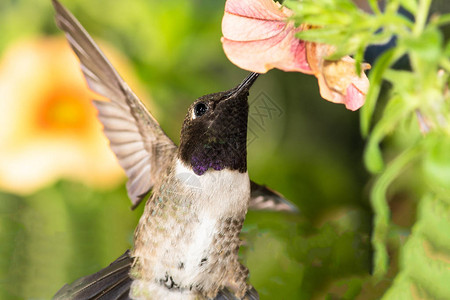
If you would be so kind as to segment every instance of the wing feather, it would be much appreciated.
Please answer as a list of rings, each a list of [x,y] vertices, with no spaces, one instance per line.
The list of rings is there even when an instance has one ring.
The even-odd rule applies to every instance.
[[[125,156],[136,152],[140,150],[141,148],[141,143],[139,142],[127,142],[129,143],[117,144],[111,145],[112,150],[116,153],[119,152],[123,152]],[[140,162],[143,163],[144,161]],[[135,168],[136,166],[132,167]],[[142,164],[141,167],[143,167]]]
[[[260,185],[252,181],[251,182],[251,196],[249,204],[249,209],[254,210],[277,211],[281,211],[295,213],[299,212],[297,206],[288,200],[281,194],[271,189],[264,185]]]
[[[105,135],[106,135],[110,142],[110,144],[116,144],[118,145],[131,142],[135,142],[139,140],[140,136],[139,132],[122,130],[118,131],[119,130],[110,130],[105,128],[104,131]]]
[[[57,1],[52,0],[56,13],[56,23],[65,33],[68,41],[81,62],[82,71],[90,88],[95,92],[109,99],[111,102],[93,101],[99,113],[98,117],[104,127],[104,132],[110,142],[111,148],[128,177],[127,189],[129,197],[135,207],[151,189],[160,176],[161,172],[165,168],[167,163],[176,151],[176,146],[167,136],[153,117],[121,77],[76,18]],[[139,164],[140,170],[135,166]]]
[[[226,288],[220,290],[218,294],[214,299],[215,300],[241,300],[241,299],[236,297],[231,291]],[[242,300],[259,300],[259,295],[257,291],[252,287],[251,289],[247,291]]]
[[[133,261],[129,251],[127,251],[107,267],[94,274],[80,278],[69,285],[67,284],[62,287],[56,294],[53,299],[60,300],[78,300],[109,299],[113,300],[126,299],[130,299],[128,295],[132,281],[129,274]]]
[[[130,113],[129,115],[125,109],[124,111],[124,106],[119,104],[115,104],[110,102],[100,101],[96,101],[94,100],[93,104],[95,105],[98,111],[100,117],[101,116],[107,118],[107,117],[112,118],[121,118],[130,122],[134,122],[134,118]]]

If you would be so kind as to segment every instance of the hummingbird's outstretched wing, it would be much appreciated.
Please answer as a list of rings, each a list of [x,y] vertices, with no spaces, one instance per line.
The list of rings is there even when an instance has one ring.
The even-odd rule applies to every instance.
[[[133,258],[130,256],[130,252],[128,249],[125,253],[107,267],[94,274],[80,278],[69,285],[67,284],[62,287],[52,299],[59,300],[88,300],[92,299],[105,300],[130,300],[129,293],[132,280],[129,275],[129,272],[133,262]]]
[[[131,300],[129,294],[131,285],[133,281],[129,274],[134,260],[130,255],[130,251],[128,250],[108,266],[96,273],[78,279],[72,283],[64,285],[55,295],[52,299],[56,300]],[[220,290],[214,300],[241,300],[232,294],[227,288]],[[242,300],[259,300],[258,292],[253,288],[246,293]]]
[[[89,86],[93,91],[109,99],[111,102],[99,101],[93,101],[99,112],[98,116],[104,127],[104,132],[110,141],[110,145],[120,164],[125,171],[128,178],[127,187],[128,194],[135,207],[145,196],[149,192],[169,158],[173,155],[177,147],[173,142],[163,131],[156,121],[118,73],[83,27],[71,13],[57,1],[52,0],[56,13],[56,22],[59,28],[63,30],[72,48],[80,60],[82,70]]]
[[[252,181],[250,182],[251,192],[251,198],[249,204],[249,209],[255,210],[278,211],[290,212],[295,213],[299,212],[297,206],[288,200],[282,195],[276,191],[273,190],[264,185],[260,185]]]
[[[59,28],[65,32],[68,41],[81,62],[81,68],[89,86],[93,91],[109,99],[110,102],[94,100],[94,104],[98,110],[98,117],[103,125],[105,134],[109,140],[111,148],[128,177],[127,187],[128,195],[134,208],[141,202],[151,189],[161,172],[177,150],[177,146],[173,142],[163,131],[157,122],[121,77],[100,49],[75,17],[62,5],[56,0],[52,0],[56,13],[56,22]],[[256,210],[290,211],[296,213],[297,207],[282,196],[264,186],[251,182],[251,196],[249,208]]]

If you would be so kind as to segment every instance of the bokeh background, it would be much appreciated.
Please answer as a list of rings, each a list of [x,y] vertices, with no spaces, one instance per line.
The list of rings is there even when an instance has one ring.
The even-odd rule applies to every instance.
[[[92,96],[85,86],[77,61],[54,23],[52,6],[49,0],[1,0],[0,10],[0,299],[49,299],[64,284],[103,268],[132,246],[133,232],[144,207],[131,211],[125,188],[125,177],[108,148],[89,100]],[[380,282],[370,281],[371,261],[370,235],[372,219],[368,196],[371,180],[362,163],[364,141],[360,136],[358,112],[349,112],[343,107],[320,99],[316,78],[311,76],[274,70],[259,78],[251,92],[248,164],[251,178],[279,191],[299,207],[299,214],[249,211],[242,234],[245,244],[241,251],[242,259],[251,271],[251,281],[264,299],[378,299],[389,286],[396,271],[394,242],[392,267],[388,277]],[[105,51],[124,78],[147,105],[168,135],[178,143],[181,125],[189,105],[199,96],[231,88],[243,79],[247,73],[228,62],[222,50],[220,40],[224,1],[190,0],[157,1],[153,0],[116,1],[112,0],[67,0],[62,3],[68,7]],[[393,221],[401,228],[408,228],[414,221],[415,201],[414,190],[420,190],[420,181],[411,173],[392,188],[390,195]],[[386,152],[393,151],[405,136],[393,137],[384,145]]]

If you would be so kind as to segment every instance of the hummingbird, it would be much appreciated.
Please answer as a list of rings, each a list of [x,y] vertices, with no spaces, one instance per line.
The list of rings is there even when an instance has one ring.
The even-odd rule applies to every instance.
[[[251,73],[237,86],[227,91],[210,94],[198,98],[189,108],[182,126],[179,147],[166,135],[155,119],[121,77],[87,32],[73,15],[56,0],[52,0],[56,13],[56,23],[65,33],[70,45],[80,60],[81,68],[89,87],[110,101],[93,101],[111,148],[128,177],[127,192],[134,208],[147,196],[145,207],[134,234],[134,247],[105,268],[94,274],[83,277],[68,285],[63,286],[55,295],[55,299],[230,299],[259,299],[258,293],[248,282],[249,270],[237,260],[241,242],[239,237],[248,208],[295,211],[295,207],[276,192],[250,181],[247,170],[247,129],[249,106],[248,101],[249,89],[258,77],[259,73]]]

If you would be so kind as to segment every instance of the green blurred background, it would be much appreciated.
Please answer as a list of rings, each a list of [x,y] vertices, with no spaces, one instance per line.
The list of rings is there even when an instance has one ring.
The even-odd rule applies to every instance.
[[[261,77],[251,91],[248,167],[251,178],[259,183],[264,183],[282,193],[299,207],[300,213],[248,212],[242,236],[246,245],[241,249],[242,259],[250,269],[251,281],[264,299],[378,299],[390,283],[390,279],[375,283],[368,280],[371,269],[371,211],[367,195],[371,180],[362,163],[364,143],[360,135],[358,113],[347,111],[343,105],[332,104],[320,98],[316,79],[312,76],[273,70]],[[0,299],[49,299],[63,284],[104,267],[132,246],[133,233],[144,205],[131,212],[123,179],[120,184],[106,188],[62,178],[25,195],[7,190],[0,192]],[[138,94],[147,99],[152,111],[168,135],[178,143],[180,129],[187,108],[197,97],[209,93],[228,89],[242,80],[247,73],[229,62],[222,51],[220,40],[224,1],[176,0],[166,2],[150,0],[116,1],[111,0],[67,0],[62,2],[67,6],[96,40],[100,40],[128,60],[127,64],[139,89]],[[50,0],[3,0],[0,4],[0,60],[11,45],[20,41],[51,36],[61,36],[55,25]],[[392,206],[404,214],[394,216],[399,224],[407,228],[413,220],[414,197],[399,192]],[[0,96],[0,101],[15,101],[5,97]],[[12,130],[5,123],[0,130]]]

